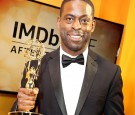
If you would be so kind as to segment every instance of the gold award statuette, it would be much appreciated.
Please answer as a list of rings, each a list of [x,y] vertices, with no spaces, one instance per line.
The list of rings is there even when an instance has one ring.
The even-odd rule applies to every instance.
[[[37,40],[33,41],[35,40],[30,40],[26,42],[26,46],[27,44],[28,48],[27,47],[24,53],[24,56],[26,60],[24,61],[26,62],[25,65],[28,65],[24,68],[26,71],[26,75],[27,83],[26,83],[25,87],[30,89],[32,90],[35,86],[34,80],[37,80],[39,69],[42,57],[43,57],[44,54],[45,56],[45,48],[43,44],[42,42],[41,44],[41,42]],[[9,112],[8,115],[41,115],[43,114],[33,112],[25,111],[15,111],[13,112]],[[37,61],[37,65],[35,66],[30,66],[32,61],[33,60]]]

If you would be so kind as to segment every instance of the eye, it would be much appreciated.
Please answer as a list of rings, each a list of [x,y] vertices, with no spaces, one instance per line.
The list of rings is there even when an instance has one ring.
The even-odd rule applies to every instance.
[[[67,23],[69,24],[73,22],[73,18],[69,17],[67,17],[66,20]]]
[[[89,19],[83,18],[85,19],[81,19],[80,21],[82,25],[83,23],[85,25],[89,23]]]

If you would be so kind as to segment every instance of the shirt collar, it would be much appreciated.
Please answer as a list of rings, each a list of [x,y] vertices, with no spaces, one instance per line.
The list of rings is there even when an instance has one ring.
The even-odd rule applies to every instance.
[[[62,56],[63,54],[68,56],[72,58],[74,58],[78,56],[73,56],[65,52],[61,47],[60,45],[60,63],[62,59]],[[83,53],[82,53],[84,57],[84,65],[86,65],[88,52],[88,46]]]

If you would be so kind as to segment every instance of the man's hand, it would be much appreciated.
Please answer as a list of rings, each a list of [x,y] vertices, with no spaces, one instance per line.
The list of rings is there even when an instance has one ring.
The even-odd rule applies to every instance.
[[[25,88],[20,88],[18,91],[18,96],[17,94],[18,102],[18,111],[29,111],[35,107],[35,103],[37,96],[37,95],[39,91],[39,90],[40,89],[36,88],[31,89],[33,90]]]

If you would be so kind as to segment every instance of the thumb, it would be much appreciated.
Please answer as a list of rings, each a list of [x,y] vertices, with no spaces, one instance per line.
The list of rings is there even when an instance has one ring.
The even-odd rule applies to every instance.
[[[39,89],[37,88],[33,88],[33,93],[37,95],[39,91]]]

